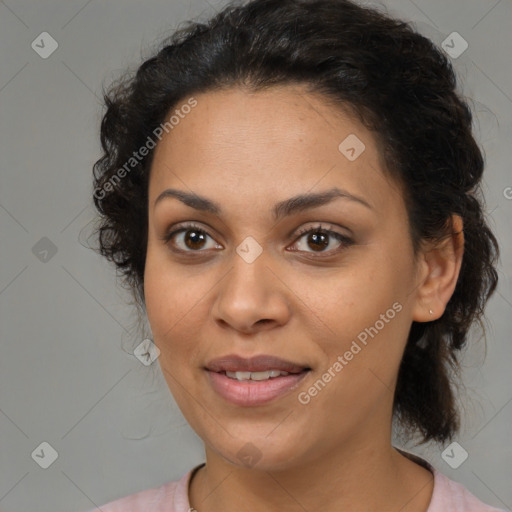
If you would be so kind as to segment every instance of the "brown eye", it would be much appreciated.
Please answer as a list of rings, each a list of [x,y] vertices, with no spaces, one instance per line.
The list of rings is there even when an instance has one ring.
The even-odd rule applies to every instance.
[[[206,252],[202,249],[223,248],[215,242],[212,237],[203,229],[194,225],[184,225],[166,235],[162,238],[166,244],[168,244],[173,251],[180,252],[187,252],[191,253],[196,252]],[[212,240],[210,243],[208,239]]]
[[[347,247],[353,244],[353,240],[346,236],[334,230],[323,228],[320,224],[319,226],[305,229],[298,233],[299,237],[293,246],[299,246],[299,249],[293,249],[294,251],[310,253],[325,253],[328,255],[338,252],[342,249]],[[337,247],[326,250],[334,239],[337,243]],[[302,239],[306,240],[301,244],[300,240]],[[312,249],[310,252],[307,248]]]
[[[184,242],[187,247],[191,249],[198,249],[202,248],[205,242],[206,238],[205,233],[198,230],[192,230],[190,229],[184,232]]]
[[[307,242],[308,246],[316,250],[323,251],[329,244],[329,235],[325,233],[319,232],[310,232],[307,236]]]

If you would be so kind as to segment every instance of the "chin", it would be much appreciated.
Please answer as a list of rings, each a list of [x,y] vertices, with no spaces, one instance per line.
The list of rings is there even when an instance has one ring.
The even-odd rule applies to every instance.
[[[210,443],[210,446],[214,445],[214,450],[228,462],[240,469],[249,469],[259,471],[279,471],[287,469],[296,465],[300,456],[297,449],[300,444],[300,440],[295,441],[289,436],[278,438],[269,439],[266,434],[250,436],[246,431],[244,436],[232,438],[226,438],[222,445]]]

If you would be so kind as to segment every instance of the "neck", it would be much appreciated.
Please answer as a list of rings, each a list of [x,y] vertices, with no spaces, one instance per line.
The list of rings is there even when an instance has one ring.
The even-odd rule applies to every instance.
[[[206,465],[197,471],[190,485],[189,495],[191,507],[200,512],[254,510],[301,512],[319,510],[326,512],[345,510],[360,512],[380,510],[399,510],[403,512],[426,512],[433,492],[433,475],[427,470],[401,454],[388,443],[380,446],[352,442],[349,447],[345,447],[336,452],[329,450],[292,467],[276,471],[240,467],[224,459],[214,452],[206,450]]]

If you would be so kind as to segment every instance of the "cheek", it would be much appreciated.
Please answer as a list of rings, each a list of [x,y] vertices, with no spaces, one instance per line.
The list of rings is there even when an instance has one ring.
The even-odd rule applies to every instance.
[[[400,305],[383,301],[383,307],[377,302],[361,307],[357,321],[349,311],[340,316],[338,322],[332,324],[333,331],[340,334],[334,338],[335,342],[322,345],[326,356],[324,362],[318,370],[315,381],[309,383],[309,387],[304,387],[298,391],[303,393],[297,398],[308,418],[316,418],[322,424],[321,428],[339,430],[341,422],[349,429],[357,425],[363,425],[366,420],[382,408],[388,408],[392,399],[394,385],[407,335],[407,323],[404,310]],[[381,312],[385,316],[383,321],[380,316]],[[355,313],[355,305],[351,312]]]
[[[153,337],[153,341],[160,351],[158,362],[171,393],[182,411],[187,411],[193,406],[190,402],[190,395],[183,389],[193,389],[195,377],[191,371],[191,361],[197,361],[199,329],[202,323],[198,318],[203,306],[198,300],[201,295],[192,282],[185,282],[178,272],[171,272],[155,258],[148,254],[145,272],[145,282],[146,310]]]
[[[372,262],[367,258],[352,268],[351,272],[341,272],[331,278],[306,296],[309,304],[321,317],[334,333],[338,333],[345,339],[355,337],[361,331],[375,323],[381,315],[391,308],[394,302],[399,301],[402,295],[396,281],[397,277],[377,260]]]
[[[407,301],[407,279],[408,267],[399,267],[404,262],[384,263],[379,257],[372,261],[366,260],[359,269],[345,275],[340,275],[336,285],[329,288],[329,293],[324,295],[324,301],[317,311],[325,326],[323,330],[327,335],[322,342],[322,348],[326,356],[322,370],[326,371],[342,358],[343,369],[333,372],[338,376],[334,379],[348,400],[358,396],[361,389],[375,389],[376,385],[382,387],[391,385],[398,368],[410,325]],[[335,383],[333,389],[338,387]]]
[[[147,315],[155,343],[160,351],[160,365],[187,379],[186,367],[190,368],[191,361],[197,361],[201,348],[198,340],[206,338],[202,334],[209,319],[210,299],[215,290],[215,284],[219,278],[207,271],[199,271],[199,267],[185,267],[177,265],[171,265],[165,251],[157,250],[152,251],[150,247],[147,255],[144,282]]]
[[[155,342],[163,354],[171,348],[173,340],[182,341],[180,331],[185,323],[189,323],[187,316],[187,311],[191,311],[193,298],[197,298],[196,292],[193,291],[193,284],[188,282],[186,287],[179,272],[173,272],[169,270],[169,265],[157,252],[150,249],[147,254],[144,281],[144,288],[147,314]]]

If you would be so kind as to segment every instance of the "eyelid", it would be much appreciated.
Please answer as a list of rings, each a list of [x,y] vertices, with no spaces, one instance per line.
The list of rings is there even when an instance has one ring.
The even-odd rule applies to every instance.
[[[332,249],[328,251],[294,251],[298,252],[315,255],[316,258],[335,256],[344,248],[346,248],[354,244],[354,240],[348,235],[343,234],[336,230],[332,224],[326,222],[326,226],[323,226],[321,222],[317,222],[315,225],[295,230],[291,236],[294,241],[294,246],[301,238],[310,233],[316,233],[321,232],[326,234],[330,237],[335,239],[340,243],[340,247],[336,249]]]
[[[220,245],[209,232],[208,230],[204,228],[193,222],[184,222],[172,227],[172,230],[167,230],[162,237],[158,238],[167,244],[169,244],[172,239],[177,235],[190,230],[195,230],[205,234],[210,238],[215,241],[216,244]],[[185,250],[177,248],[171,249],[176,252],[182,253],[193,254],[199,254],[207,251],[201,250]]]

